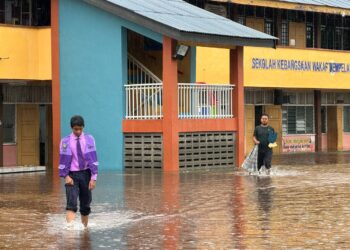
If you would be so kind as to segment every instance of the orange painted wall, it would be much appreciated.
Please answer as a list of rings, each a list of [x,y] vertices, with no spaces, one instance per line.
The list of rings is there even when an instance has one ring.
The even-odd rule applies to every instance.
[[[51,39],[52,67],[52,112],[53,128],[52,126],[53,132],[53,140],[52,144],[53,152],[52,159],[53,157],[53,169],[56,174],[58,173],[59,157],[59,147],[61,134],[60,133],[60,87],[59,64],[60,66],[59,57],[59,5],[58,0],[51,0],[51,17],[52,35]]]

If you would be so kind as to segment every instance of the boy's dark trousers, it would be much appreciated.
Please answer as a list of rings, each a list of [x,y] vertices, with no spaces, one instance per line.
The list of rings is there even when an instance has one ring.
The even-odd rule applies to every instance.
[[[86,170],[70,172],[69,176],[73,179],[74,185],[65,185],[66,189],[66,193],[67,203],[66,210],[77,212],[77,200],[79,196],[80,203],[80,211],[81,215],[85,216],[89,215],[91,210],[90,206],[92,199],[91,189],[89,191],[89,184],[91,176],[91,171],[88,169]]]
[[[271,168],[272,154],[272,149],[268,148],[259,148],[258,151],[258,171],[260,170],[263,165],[264,165],[266,169],[270,169]]]

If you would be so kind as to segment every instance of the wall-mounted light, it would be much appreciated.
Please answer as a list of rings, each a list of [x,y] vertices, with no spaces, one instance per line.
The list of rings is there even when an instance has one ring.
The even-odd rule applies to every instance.
[[[185,57],[188,52],[189,48],[189,46],[183,45],[177,45],[175,52],[173,56],[174,59],[177,59],[181,60]]]

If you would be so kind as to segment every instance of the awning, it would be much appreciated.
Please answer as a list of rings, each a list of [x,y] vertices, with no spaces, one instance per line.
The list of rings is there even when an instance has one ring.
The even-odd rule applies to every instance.
[[[277,38],[255,30],[237,23],[233,21],[187,3],[181,0],[149,0],[145,1],[135,0],[84,0],[95,6],[112,13],[122,18],[161,34],[172,38],[184,43],[220,47],[249,46],[253,46],[274,47]]]

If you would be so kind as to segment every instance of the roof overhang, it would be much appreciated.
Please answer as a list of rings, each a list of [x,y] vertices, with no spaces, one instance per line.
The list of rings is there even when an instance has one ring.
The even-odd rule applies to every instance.
[[[218,47],[221,48],[234,48],[238,46],[271,47],[275,47],[277,39],[276,40],[270,39],[246,38],[239,37],[223,36],[210,34],[206,34],[193,32],[187,32],[179,30],[154,20],[138,14],[128,9],[123,7],[104,0],[83,0],[90,4],[106,11],[126,20],[137,24],[158,33],[176,40],[180,43],[196,46]]]
[[[263,7],[268,7],[281,9],[285,9],[302,11],[306,11],[322,13],[335,14],[345,16],[350,16],[350,10],[336,7],[316,5],[297,3],[288,2],[272,0],[211,0],[212,2],[231,3],[246,5],[258,6]]]

